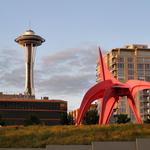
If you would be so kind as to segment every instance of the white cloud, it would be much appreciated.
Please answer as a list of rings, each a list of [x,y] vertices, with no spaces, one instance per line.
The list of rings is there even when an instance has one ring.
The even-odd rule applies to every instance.
[[[35,71],[34,71],[36,95],[40,97],[48,94],[50,98],[57,98],[67,100],[69,101],[70,108],[74,108],[80,105],[81,100],[85,92],[90,87],[95,83],[96,65],[97,54],[98,52],[96,46],[92,46],[86,47],[82,46],[81,48],[72,48],[58,52],[54,54],[43,57],[39,66],[36,65]],[[2,55],[1,56],[0,74],[1,72],[0,79],[0,88],[5,87],[6,90],[11,88],[15,91],[23,92],[24,88],[24,78],[25,70],[24,63],[22,55],[20,60],[20,56],[18,52],[14,50],[15,51],[9,50],[5,51],[1,50]],[[75,102],[74,99],[78,99]]]

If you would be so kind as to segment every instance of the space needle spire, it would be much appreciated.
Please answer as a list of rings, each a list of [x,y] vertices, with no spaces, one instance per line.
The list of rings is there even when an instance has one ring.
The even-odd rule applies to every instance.
[[[28,30],[21,35],[15,39],[15,43],[16,42],[20,45],[25,49],[25,64],[26,68],[25,85],[25,95],[33,96],[35,95],[34,92],[34,87],[33,70],[35,57],[36,47],[41,45],[44,41],[45,43],[45,38],[44,40],[41,36],[34,34],[36,33],[32,30],[30,29]]]

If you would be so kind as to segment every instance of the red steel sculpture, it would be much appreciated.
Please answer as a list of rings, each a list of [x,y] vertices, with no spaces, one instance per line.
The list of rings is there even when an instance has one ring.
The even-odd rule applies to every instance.
[[[84,96],[79,111],[76,122],[76,125],[79,125],[85,114],[89,108],[92,102],[96,100],[100,99],[101,103],[101,105],[99,117],[99,125],[105,125],[109,123],[109,120],[112,113],[113,109],[115,105],[123,96],[127,96],[127,99],[130,106],[135,116],[138,123],[141,124],[142,124],[141,118],[137,112],[134,98],[137,92],[141,90],[148,89],[150,88],[150,82],[148,82],[137,80],[129,80],[125,83],[122,83],[113,77],[113,76],[106,67],[103,61],[102,52],[101,54],[101,50],[99,47],[99,54],[100,72],[100,76],[101,82],[98,83],[89,89]]]

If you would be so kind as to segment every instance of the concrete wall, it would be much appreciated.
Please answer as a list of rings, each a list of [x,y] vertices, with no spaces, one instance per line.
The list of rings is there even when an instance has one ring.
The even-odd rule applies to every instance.
[[[0,150],[150,150],[150,139],[136,139],[136,141],[132,141],[132,142],[130,141],[126,142],[124,141],[120,142],[122,141],[116,142],[117,141],[111,142],[92,142],[92,144],[90,145],[47,145],[46,148],[0,148]]]
[[[47,148],[45,149],[50,150],[91,150],[91,145],[63,145],[65,146],[61,145],[49,145],[45,147]]]
[[[93,142],[92,145],[92,150],[136,150],[136,147],[135,142]]]
[[[137,149],[135,150],[150,150],[150,139],[136,139],[136,147]]]

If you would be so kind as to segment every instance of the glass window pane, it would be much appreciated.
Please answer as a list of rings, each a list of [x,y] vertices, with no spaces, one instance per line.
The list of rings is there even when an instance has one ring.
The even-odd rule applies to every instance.
[[[143,69],[144,67],[144,65],[142,64],[138,64],[137,67],[137,69]]]
[[[146,70],[150,70],[150,64],[145,64],[145,68]]]
[[[118,63],[118,68],[124,68],[124,64],[122,63]]]

